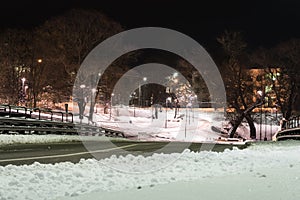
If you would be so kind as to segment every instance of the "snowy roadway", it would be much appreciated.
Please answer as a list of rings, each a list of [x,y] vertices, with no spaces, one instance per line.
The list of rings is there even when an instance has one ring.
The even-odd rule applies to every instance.
[[[87,137],[90,139],[84,142],[80,141],[48,143],[34,143],[7,145],[0,146],[0,165],[4,166],[10,164],[18,165],[27,164],[31,164],[35,162],[44,163],[50,163],[54,164],[59,162],[63,162],[70,161],[68,162],[78,163],[82,158],[86,159],[91,158],[103,159],[115,155],[119,156],[122,155],[124,156],[129,154],[149,156],[155,153],[180,153],[187,148],[194,151],[207,150],[208,148],[211,150],[220,152],[226,149],[232,149],[235,147],[242,148],[246,148],[248,145],[233,145],[229,144],[225,145],[215,144],[189,143],[175,142],[171,143],[165,142],[138,141],[121,139],[110,139],[102,137],[102,141],[100,138]]]

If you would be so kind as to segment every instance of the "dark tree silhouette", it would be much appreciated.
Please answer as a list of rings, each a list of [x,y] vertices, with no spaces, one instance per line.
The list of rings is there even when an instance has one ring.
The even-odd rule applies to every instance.
[[[299,95],[300,81],[299,69],[300,63],[300,39],[295,38],[281,43],[274,47],[270,49],[260,48],[256,50],[253,54],[252,59],[254,64],[263,66],[267,66],[266,71],[269,77],[268,81],[272,88],[272,93],[275,97],[274,105],[281,111],[285,119],[289,119],[292,115],[294,110],[296,110],[297,103],[296,100]]]
[[[244,118],[246,119],[249,125],[250,129],[250,138],[256,138],[256,130],[252,116],[250,114],[253,109],[259,105],[259,104],[253,102],[253,96],[255,95],[251,89],[247,86],[246,80],[249,79],[249,74],[247,73],[247,69],[244,62],[245,58],[247,55],[245,51],[247,46],[246,42],[243,39],[241,32],[231,31],[225,31],[217,40],[221,45],[225,53],[225,58],[222,64],[221,68],[223,79],[225,83],[226,89],[227,98],[228,106],[234,108],[237,114],[235,119],[231,121],[233,127],[228,137],[233,137],[238,127]]]

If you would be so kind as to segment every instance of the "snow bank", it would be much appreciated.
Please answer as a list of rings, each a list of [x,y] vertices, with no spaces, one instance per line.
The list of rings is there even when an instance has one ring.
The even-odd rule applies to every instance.
[[[243,150],[236,149],[232,150],[226,150],[220,153],[207,151],[195,152],[185,151],[181,154],[176,153],[170,154],[155,154],[148,157],[128,155],[124,157],[112,157],[98,161],[94,159],[82,160],[77,164],[66,162],[52,165],[35,163],[31,165],[16,166],[10,165],[0,168],[0,199],[52,199],[112,199],[208,199],[260,199],[299,199],[299,191],[300,179],[299,175],[300,165],[300,159],[299,155],[300,147],[299,142],[279,142],[275,143],[254,144],[248,148]],[[148,163],[165,164],[160,170],[152,171]],[[134,173],[135,167],[139,168],[138,173]],[[115,166],[120,166],[121,170],[116,170]],[[171,162],[167,165],[168,161],[173,161],[176,157],[176,162]],[[141,169],[145,169],[144,173]]]
[[[0,137],[0,146],[8,145],[13,144],[19,144],[46,143],[65,142],[80,141],[80,137],[78,136],[57,135],[13,135],[9,135],[1,134]]]
[[[36,135],[34,134],[30,135],[26,135],[12,134],[8,135],[4,134],[0,134],[0,147],[3,146],[15,144],[39,144],[52,143],[73,142],[79,141],[100,140],[107,141],[107,137],[103,135],[104,136],[86,136],[66,135],[54,135],[50,134],[44,135]],[[123,138],[118,138],[119,140]]]

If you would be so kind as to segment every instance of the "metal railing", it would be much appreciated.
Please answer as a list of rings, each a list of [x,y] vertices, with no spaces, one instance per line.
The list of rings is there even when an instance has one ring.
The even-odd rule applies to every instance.
[[[297,116],[290,118],[286,123],[284,128],[286,129],[299,128],[300,126],[300,116]]]
[[[34,108],[29,108],[21,106],[17,106],[5,104],[1,104],[3,105],[0,105],[0,116],[17,117],[31,118],[35,118],[36,116],[39,120],[43,119],[52,121],[56,121],[58,119],[62,122],[69,122],[73,123],[74,121],[73,113],[69,112],[55,111],[50,109]],[[55,117],[58,115],[60,117]]]

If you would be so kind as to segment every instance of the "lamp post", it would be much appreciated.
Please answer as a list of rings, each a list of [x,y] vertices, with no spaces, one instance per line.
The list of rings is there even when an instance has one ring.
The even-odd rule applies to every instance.
[[[93,122],[93,118],[94,108],[96,105],[96,100],[95,98],[97,90],[96,88],[92,88],[91,91],[91,101],[90,110],[89,117],[89,121]],[[96,109],[97,111],[97,106]]]
[[[79,112],[80,123],[82,123],[83,116],[85,104],[84,93],[84,88],[87,87],[83,84],[81,85],[80,86],[81,90],[80,97],[78,100]]]
[[[142,99],[140,98],[142,98],[142,94],[141,83],[139,83],[139,107],[141,107],[143,102],[142,103]],[[143,77],[142,81],[143,79],[143,82],[145,82],[147,81],[147,77]]]
[[[21,103],[23,104],[25,101],[25,83],[26,79],[24,76],[21,80],[22,82],[21,97]]]
[[[27,85],[25,86],[24,87],[24,96],[25,106],[27,106],[27,95],[28,85]]]
[[[112,114],[112,106],[114,93],[111,94],[110,105],[110,116],[109,120],[111,120]]]
[[[167,97],[166,100],[166,115],[165,128],[167,128],[167,122],[168,120],[167,111],[169,103],[173,100],[172,99],[171,97]]]
[[[132,95],[133,100],[132,98],[133,110],[133,116],[135,117],[136,116],[135,113],[135,101],[136,97],[136,93],[135,91]]]

